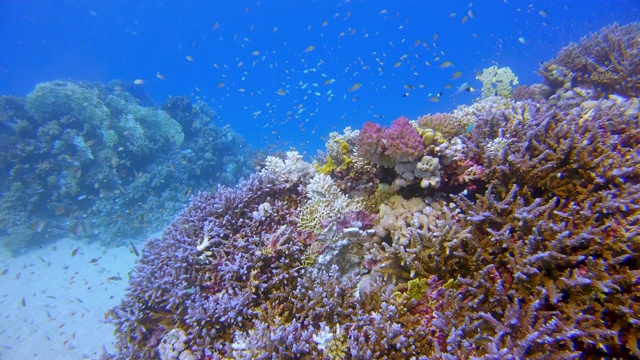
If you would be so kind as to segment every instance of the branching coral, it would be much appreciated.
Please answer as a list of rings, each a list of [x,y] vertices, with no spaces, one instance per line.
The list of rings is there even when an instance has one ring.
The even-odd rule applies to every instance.
[[[543,78],[546,84],[552,87],[554,91],[563,87],[571,88],[576,87],[592,88],[608,94],[617,94],[629,97],[637,96],[640,86],[640,66],[637,60],[640,56],[640,23],[634,23],[621,26],[615,23],[610,26],[602,29],[598,32],[582,38],[579,44],[573,43],[561,49],[556,58],[542,64],[539,73]]]

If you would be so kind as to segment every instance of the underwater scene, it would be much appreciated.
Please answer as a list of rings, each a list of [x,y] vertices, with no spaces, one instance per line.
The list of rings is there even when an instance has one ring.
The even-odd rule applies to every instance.
[[[640,359],[640,2],[633,0],[603,1],[427,1],[337,0],[165,1],[9,0],[0,2],[0,250],[0,359],[159,359],[164,360],[279,359]]]

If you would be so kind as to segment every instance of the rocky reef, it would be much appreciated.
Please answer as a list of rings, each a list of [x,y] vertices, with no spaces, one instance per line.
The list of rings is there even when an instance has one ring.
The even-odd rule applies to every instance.
[[[301,359],[418,358],[422,359],[509,358],[640,358],[638,339],[640,332],[640,153],[640,106],[636,86],[622,92],[605,91],[599,84],[569,83],[559,86],[545,77],[545,82],[490,96],[446,114],[428,114],[414,120],[399,118],[389,128],[369,122],[362,129],[330,134],[325,150],[310,164],[293,150],[282,157],[268,157],[262,171],[232,187],[221,187],[216,194],[198,193],[160,237],[147,242],[125,299],[106,316],[117,328],[118,352],[104,358],[127,359]],[[582,41],[596,43],[628,33],[615,25]],[[623,58],[624,47],[614,48],[613,59]]]
[[[161,230],[182,206],[192,191],[210,188],[217,183],[232,184],[251,171],[252,156],[243,139],[229,128],[220,128],[214,125],[216,114],[203,102],[192,103],[188,97],[169,98],[163,107],[154,106],[139,86],[121,81],[114,81],[107,85],[66,81],[40,83],[26,98],[0,96],[0,185],[3,189],[0,239],[3,245],[17,251],[48,237],[67,236],[91,237],[114,243],[123,242],[125,238]]]

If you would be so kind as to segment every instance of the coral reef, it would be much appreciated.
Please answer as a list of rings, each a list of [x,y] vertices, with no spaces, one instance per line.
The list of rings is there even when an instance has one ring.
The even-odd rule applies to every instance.
[[[184,108],[171,107],[171,115],[159,108],[141,105],[146,98],[139,88],[118,84],[107,86],[96,83],[76,83],[65,80],[38,84],[26,98],[0,96],[0,170],[0,186],[4,193],[0,207],[6,210],[0,216],[0,223],[4,224],[0,237],[1,244],[19,252],[29,245],[52,237],[72,235],[117,242],[126,237],[154,232],[164,227],[193,190],[208,189],[215,183],[232,184],[249,173],[252,156],[241,137],[228,128],[217,128],[211,121],[216,114],[201,101],[187,107],[188,99],[183,99]],[[186,126],[171,117],[189,120],[188,136],[182,131]],[[187,108],[189,113],[181,116],[179,112]]]
[[[292,151],[284,158],[268,157],[265,168],[233,188],[221,187],[216,194],[199,193],[160,238],[148,241],[126,297],[107,317],[117,326],[118,352],[109,356],[116,359],[156,359],[183,353],[198,358],[270,359],[293,358],[334,359],[387,358],[451,359],[588,358],[640,358],[640,187],[640,106],[638,99],[575,86],[553,94],[539,85],[520,90],[519,100],[493,95],[447,114],[427,115],[414,122],[402,118],[392,128],[410,141],[402,144],[381,125],[367,122],[356,138],[335,134],[328,140],[326,155],[318,157],[315,168]]]
[[[640,22],[621,26],[617,23],[602,29],[598,32],[582,38],[579,43],[571,43],[560,50],[556,58],[542,64],[538,73],[549,86],[555,91],[561,88],[569,89],[577,87],[596,90],[607,94],[616,94],[628,97],[637,96],[640,86],[640,67],[637,60],[640,56]]]

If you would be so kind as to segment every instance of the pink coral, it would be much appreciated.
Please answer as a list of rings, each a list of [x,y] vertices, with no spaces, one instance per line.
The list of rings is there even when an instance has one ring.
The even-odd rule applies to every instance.
[[[394,121],[389,129],[384,133],[383,138],[385,140],[386,148],[385,154],[391,157],[397,161],[414,161],[418,159],[424,154],[425,148],[422,138],[418,132],[410,123],[406,117],[400,117]]]
[[[384,152],[384,146],[383,137],[386,129],[382,125],[371,122],[366,122],[360,131],[358,139],[356,141],[358,155],[366,159],[370,160],[376,156]]]

